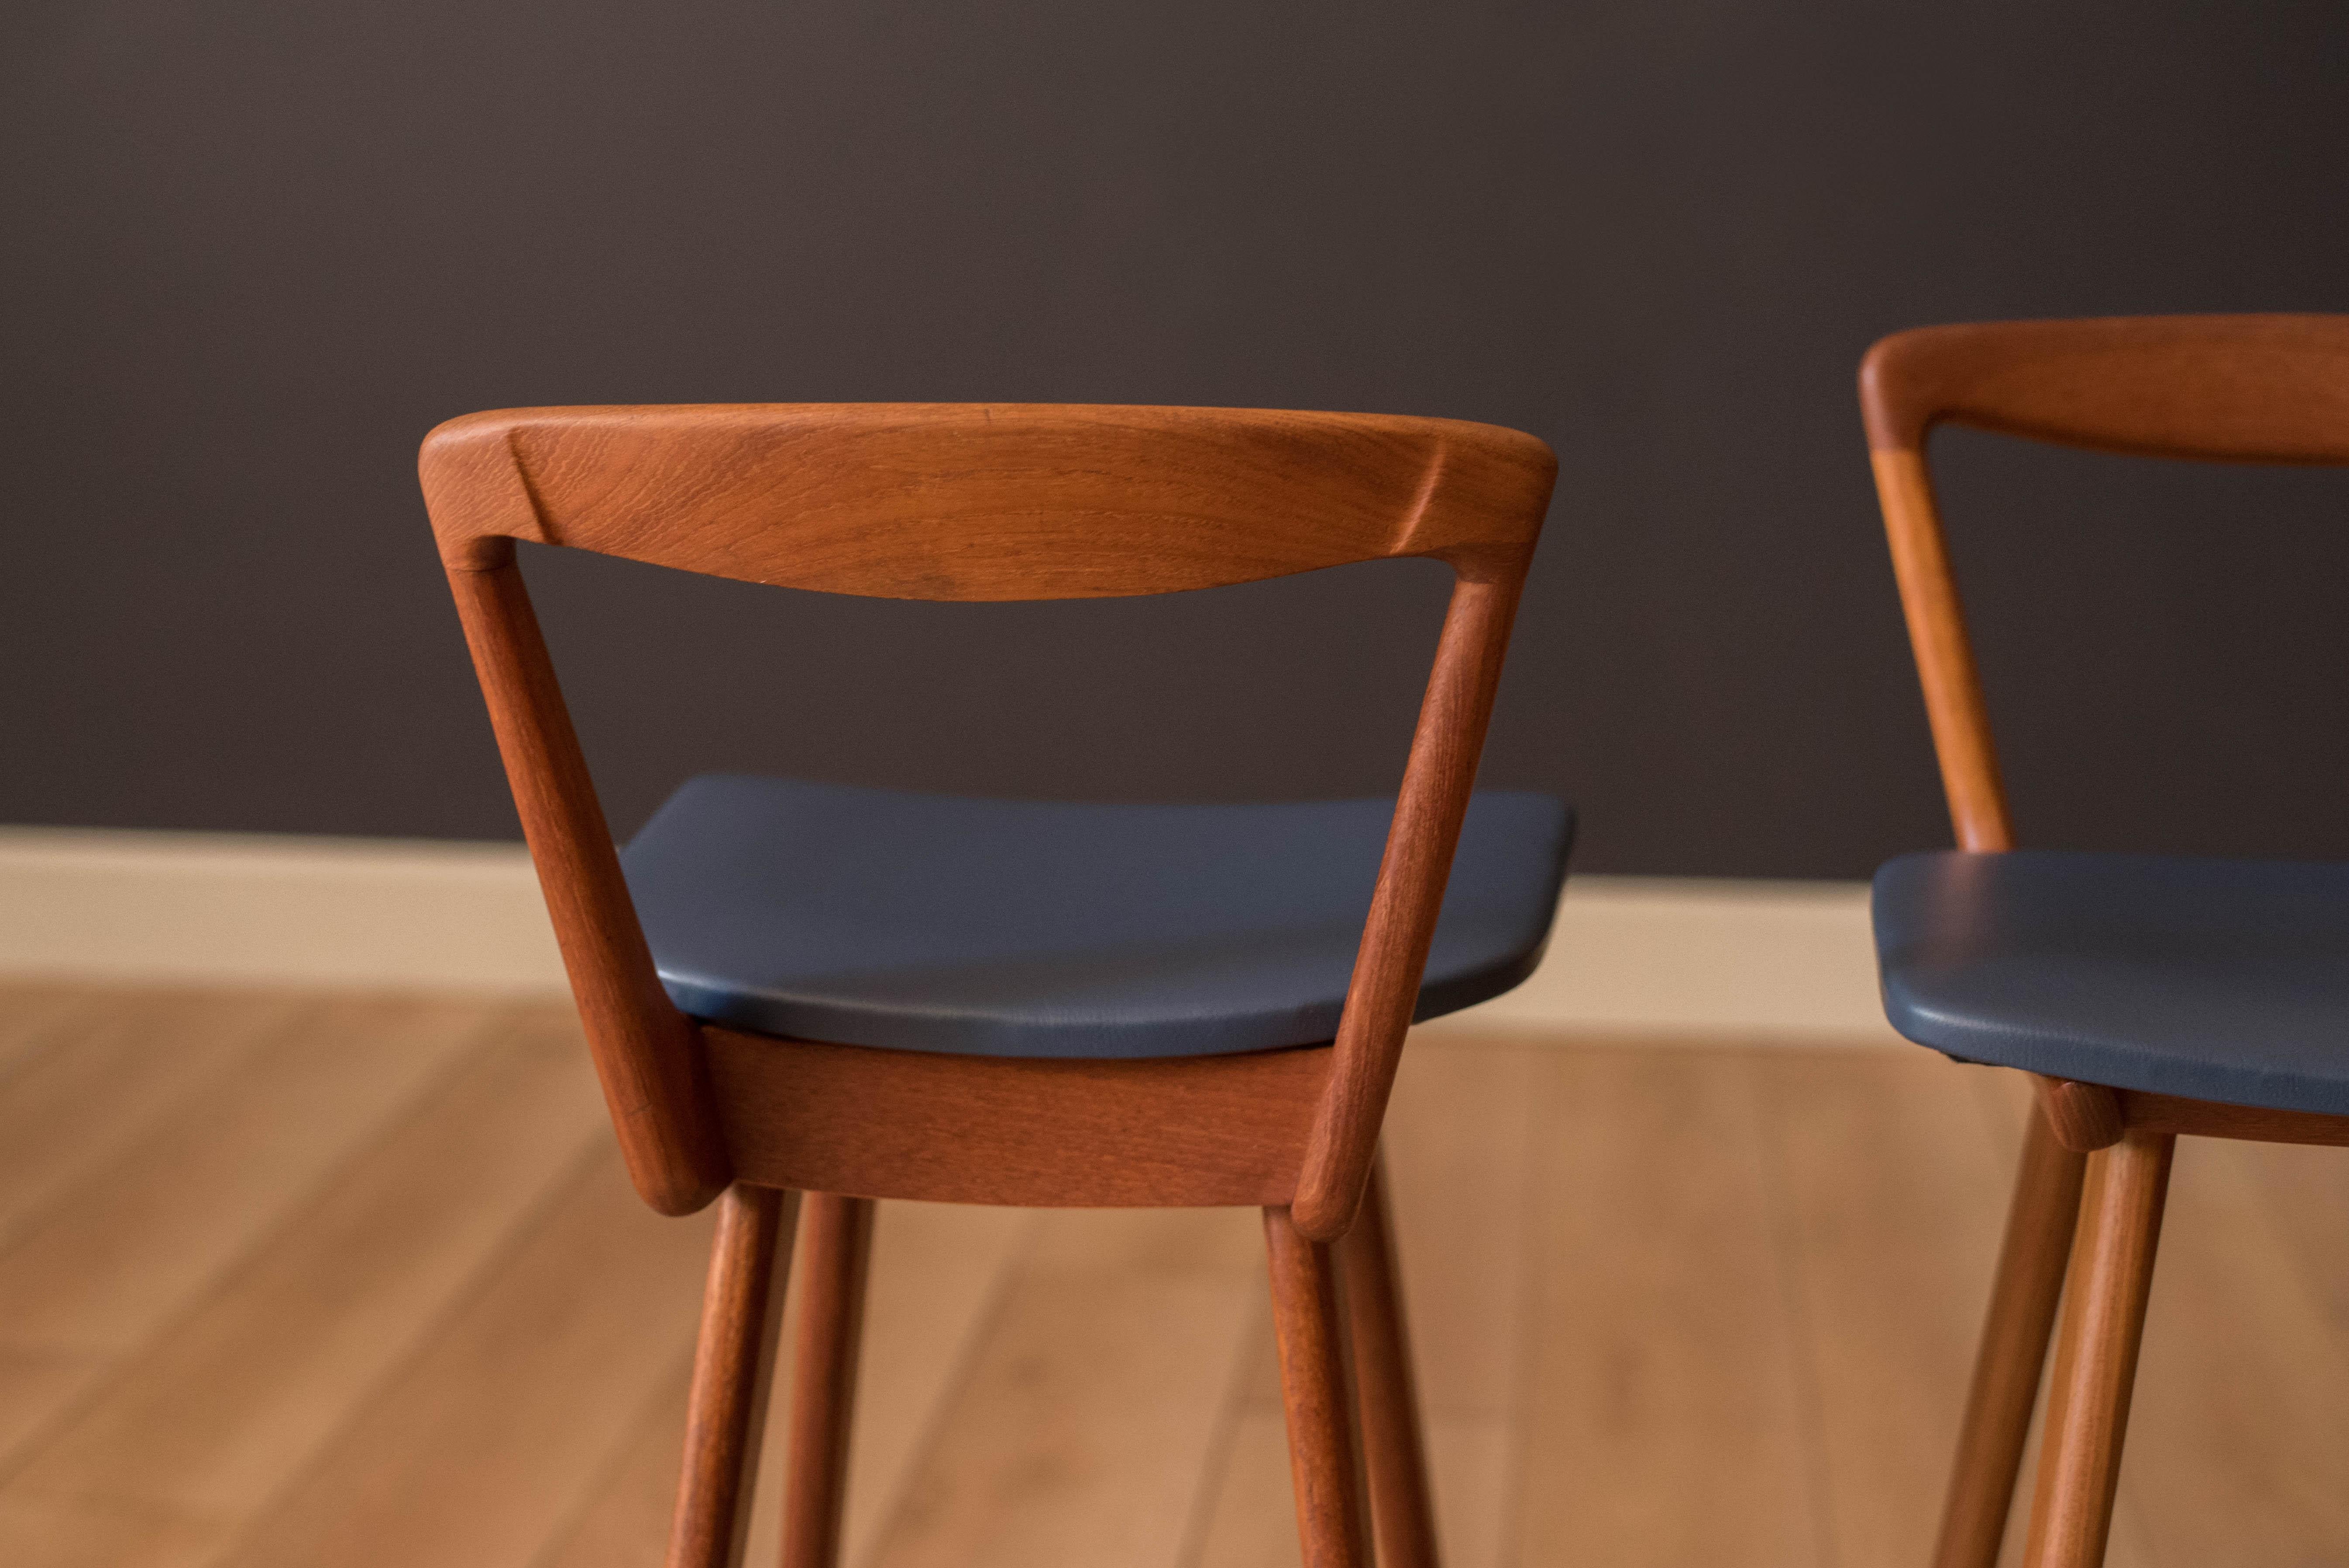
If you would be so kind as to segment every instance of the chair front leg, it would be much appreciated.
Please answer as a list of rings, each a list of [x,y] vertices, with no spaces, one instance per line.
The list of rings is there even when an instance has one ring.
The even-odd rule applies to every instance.
[[[834,1568],[839,1559],[854,1406],[875,1205],[871,1200],[811,1192],[803,1203],[802,1250],[802,1289],[791,1401],[789,1464],[784,1505],[781,1568]]]
[[[667,1568],[740,1568],[750,1513],[750,1496],[759,1456],[792,1251],[787,1241],[798,1209],[799,1194],[737,1183],[720,1196],[689,1398],[686,1447],[667,1561]]]
[[[2078,1216],[2087,1156],[2064,1148],[2034,1099],[1961,1429],[1935,1554],[1934,1568],[1993,1568],[1999,1556],[2058,1306]]]
[[[1368,1568],[1360,1468],[1337,1269],[1330,1244],[1309,1241],[1296,1229],[1285,1206],[1265,1210],[1273,1310],[1304,1568]]]
[[[2093,1157],[2080,1230],[2073,1252],[2034,1501],[2024,1558],[2025,1568],[2098,1568],[2104,1560],[2174,1147],[2174,1136],[2139,1130]]]
[[[1374,1160],[1361,1210],[1351,1229],[1336,1245],[1351,1335],[1367,1477],[1378,1562],[1384,1568],[1438,1568],[1439,1550],[1398,1260],[1381,1155]]]

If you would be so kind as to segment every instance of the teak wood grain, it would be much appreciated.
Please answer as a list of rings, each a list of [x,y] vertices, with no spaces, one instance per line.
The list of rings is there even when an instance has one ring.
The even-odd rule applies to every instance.
[[[986,405],[731,405],[504,410],[450,420],[426,438],[419,475],[625,1158],[639,1193],[664,1213],[687,1213],[730,1189],[730,1217],[759,1189],[817,1192],[819,1257],[841,1317],[855,1311],[856,1242],[833,1233],[879,1197],[1039,1205],[1258,1205],[1274,1214],[1275,1283],[1299,1336],[1321,1333],[1299,1316],[1361,1204],[1485,737],[1516,608],[1556,472],[1548,449],[1517,431],[1441,419],[1292,411]],[[1456,577],[1334,1042],[1256,1056],[1167,1061],[1007,1060],[865,1048],[745,1034],[686,1018],[668,999],[653,965],[516,563],[515,541],[570,547],[771,585],[884,597],[963,601],[1119,596],[1178,592],[1404,555],[1444,560]],[[740,1487],[728,1473],[742,1366],[757,1364],[731,1306],[704,1336],[720,1439],[699,1438],[678,1516],[682,1562],[709,1562]],[[844,1374],[803,1361],[790,1556],[796,1568],[817,1568],[836,1557]],[[1410,1406],[1407,1368],[1382,1340],[1402,1336],[1387,1248],[1369,1256],[1386,1459],[1421,1467],[1392,1429]],[[1311,1562],[1357,1562],[1361,1534],[1319,1468],[1305,1468],[1319,1501],[1299,1513]],[[1351,1418],[1350,1394],[1317,1371],[1313,1351],[1296,1382],[1298,1442],[1319,1452]],[[741,1224],[722,1231],[711,1300],[748,1302]],[[821,1363],[853,1362],[853,1331],[833,1321]],[[1412,1511],[1392,1462],[1381,1472],[1399,1519]],[[1433,1541],[1423,1517],[1405,1535]]]
[[[1293,1192],[1308,1129],[1330,1076],[1331,1047],[1130,1062],[980,1057],[780,1039],[709,1025],[703,1028],[723,1136],[732,1162],[746,1181],[853,1196],[1043,1207],[1260,1205]]]
[[[457,570],[489,570],[508,558],[512,539],[565,545],[747,581],[827,592],[907,599],[1016,600],[1146,594],[1241,583],[1370,559],[1423,554],[1459,562],[1529,547],[1546,505],[1554,468],[1547,447],[1518,432],[1454,420],[1294,411],[1073,406],[874,404],[695,406],[519,409],[473,415],[441,425],[427,440],[420,470],[446,562]]]
[[[1493,576],[1461,575],[1453,593],[1335,1043],[1330,1085],[1317,1114],[1291,1208],[1292,1221],[1304,1234],[1318,1240],[1335,1239],[1350,1226],[1375,1156],[1379,1130],[1412,1017],[1489,718],[1523,577],[1522,567]]]
[[[2121,1116],[2130,1130],[2304,1145],[2349,1146],[2349,1117],[2236,1105],[2126,1089],[2117,1094]]]
[[[624,1156],[638,1192],[656,1209],[670,1215],[695,1212],[724,1190],[729,1181],[694,1023],[678,1011],[661,986],[620,869],[617,855],[518,569],[510,560],[490,571],[450,573],[450,579],[566,969]]]
[[[2000,1553],[2079,1214],[2085,1161],[2059,1142],[2045,1117],[2033,1115],[2026,1127],[2024,1151],[2003,1233],[1989,1312],[1981,1332],[1981,1349],[1961,1427],[1960,1451],[1954,1465],[1934,1554],[1935,1568],[1959,1568],[1995,1563]]]
[[[839,1559],[843,1526],[852,1422],[870,1266],[875,1204],[868,1199],[818,1192],[806,1198],[802,1212],[802,1300],[797,1327],[781,1568],[833,1568]]]
[[[1885,338],[1869,352],[1861,372],[1861,400],[1872,450],[1919,451],[1932,424],[1947,421],[2044,441],[2160,457],[2286,464],[2349,464],[2349,315],[2255,315],[2128,317],[1961,324],[1917,329]]]
[[[2023,1568],[2094,1568],[2104,1560],[2174,1147],[2171,1135],[2138,1131],[2098,1155],[2074,1250],[2033,1513]]]
[[[1268,1207],[1265,1213],[1276,1340],[1288,1432],[1293,1489],[1306,1568],[1370,1568],[1370,1536],[1365,1512],[1362,1460],[1350,1387],[1351,1370],[1340,1274],[1330,1245],[1304,1236],[1282,1208]]]
[[[726,1193],[720,1203],[688,1408],[685,1451],[666,1568],[740,1568],[750,1522],[749,1491],[758,1465],[781,1315],[794,1249],[787,1243],[799,1210],[799,1195],[738,1184]]]
[[[1880,340],[1862,362],[1859,395],[1888,537],[1959,846],[1984,853],[2013,850],[2015,836],[1924,446],[1942,421],[2056,443],[2127,453],[2220,461],[2349,465],[2349,316],[2275,315],[1986,323],[1920,328]],[[1951,1484],[1935,1568],[1993,1568],[2062,1279],[2051,1262],[2071,1242],[2086,1154],[2095,1150],[2140,1176],[2157,1140],[2166,1182],[2168,1139],[2178,1133],[2349,1145],[2349,1118],[2228,1106],[2034,1076],[2036,1117],[2021,1172]],[[2053,1443],[2033,1508],[2031,1568],[2101,1562],[2146,1283],[2108,1259],[2091,1271],[2094,1305],[2080,1305],[2082,1259],[2075,1256],[2064,1343],[2084,1335],[2102,1348],[2097,1377],[2076,1384],[2059,1358],[2054,1408],[2076,1433],[2059,1457]],[[2127,1190],[2132,1224],[2143,1225],[2141,1266],[2147,1279],[2161,1212],[2158,1184],[2148,1175]],[[2125,1242],[2081,1236],[2083,1253]],[[2114,1335],[2127,1338],[2127,1357],[2114,1360]]]
[[[1348,1315],[1377,1562],[1384,1568],[1437,1568],[1438,1540],[1424,1438],[1392,1218],[1385,1197],[1382,1161],[1373,1166],[1359,1218],[1336,1250]]]

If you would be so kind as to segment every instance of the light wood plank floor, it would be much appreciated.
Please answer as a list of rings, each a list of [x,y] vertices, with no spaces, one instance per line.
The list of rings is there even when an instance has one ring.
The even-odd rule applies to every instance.
[[[707,1220],[659,1220],[628,1194],[572,1021],[563,1009],[429,997],[81,988],[0,985],[0,1563],[14,1568],[649,1568],[657,1562],[674,1474]],[[1444,1533],[1453,1568],[1583,1563],[1661,1568],[1921,1568],[2024,1105],[2017,1082],[1910,1050],[1516,1037],[1460,1028],[1413,1044],[1389,1135]],[[1031,1212],[895,1204],[881,1212],[848,1530],[850,1568],[1284,1568],[1297,1560],[1254,1213]],[[2342,1563],[2349,1546],[2349,1154],[2199,1142],[2181,1147],[2112,1556],[2126,1568]],[[773,1487],[757,1512],[754,1561],[772,1559]]]

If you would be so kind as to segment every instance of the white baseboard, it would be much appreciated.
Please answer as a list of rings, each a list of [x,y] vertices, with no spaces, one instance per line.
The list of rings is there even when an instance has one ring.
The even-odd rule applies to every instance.
[[[1454,1016],[1464,1023],[1681,1035],[1701,1041],[1723,1037],[1836,1038],[1857,1044],[1899,1044],[1881,1012],[1866,882],[1603,876],[1570,878],[1543,967],[1516,990]]]
[[[151,979],[559,991],[565,981],[527,852],[519,845],[259,835],[0,828],[0,972],[129,980]]]
[[[483,989],[512,993],[559,993],[564,976],[527,854],[516,845],[0,827],[0,973],[127,981],[161,980]],[[1687,1035],[1891,1039],[1878,1006],[1864,884],[1588,876],[1571,882],[1544,968],[1517,990],[1454,1017],[1461,1024]]]

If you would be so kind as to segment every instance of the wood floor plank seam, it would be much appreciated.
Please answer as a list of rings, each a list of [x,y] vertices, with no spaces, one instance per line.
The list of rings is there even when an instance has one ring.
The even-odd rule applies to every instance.
[[[1227,1208],[1052,1211],[968,1374],[950,1401],[869,1568],[1024,1568],[1030,1560],[1117,1563],[1134,1568],[1171,1568],[1229,1376],[1264,1283],[1261,1231],[1251,1211]]]
[[[356,1415],[310,1466],[240,1533],[225,1568],[311,1568],[319,1563],[502,1568],[535,1552],[626,1435],[622,1424],[670,1366],[678,1343],[691,1337],[699,1257],[711,1230],[706,1220],[663,1220],[643,1208],[607,1141],[560,1203],[433,1345]]]
[[[2316,1316],[2339,1327],[2349,1327],[2335,1309],[2333,1294],[2325,1288],[2322,1254],[2300,1243],[2284,1222],[2271,1161],[2260,1159],[2271,1147],[2215,1140],[2220,1144],[2220,1157],[2240,1167],[2239,1179],[2256,1191],[2269,1194],[2269,1202],[2256,1206],[2256,1222],[2275,1251],[2289,1260],[2288,1270],[2308,1311]],[[2349,1346],[2336,1340],[2330,1345],[2336,1367],[2349,1368]],[[2335,1150],[2312,1148],[2304,1152],[2313,1157],[2349,1166]]]
[[[370,996],[224,991],[212,1005],[94,990],[61,1045],[89,1044],[89,1067],[47,1076],[5,1126],[42,1133],[121,1073],[191,1047],[113,1114],[124,1124],[168,1092],[171,1148],[134,1164],[79,1160],[67,1133],[0,1171],[0,1205],[137,1184],[21,1256],[7,1288],[24,1326],[67,1344],[87,1300],[91,1346],[119,1346],[103,1375],[0,1348],[0,1418],[67,1405],[0,1491],[0,1566],[70,1568],[654,1568],[682,1416],[695,1222],[655,1221],[627,1194],[563,1007],[452,997],[363,1016]],[[1490,1068],[1494,1034],[1419,1046],[1423,1082],[1400,1084],[1391,1119],[1405,1285],[1417,1276],[1439,1499],[1474,1524],[1446,1530],[1447,1568],[1604,1561],[1628,1568],[1874,1568],[1930,1532],[1951,1422],[2028,1098],[2014,1075],[1908,1054],[1695,1048],[1659,1054],[1616,1035],[1539,1040],[1526,1082]],[[859,1568],[1283,1568],[1296,1560],[1280,1423],[1249,1355],[1265,1328],[1254,1255],[1163,1221],[1047,1231],[1048,1212],[998,1216],[925,1211],[866,1369],[877,1367]],[[2349,1362],[2349,1161],[2200,1140],[2182,1148],[2110,1568],[2236,1568],[2348,1561]],[[248,1113],[204,1144],[190,1130],[213,1121],[179,1086],[305,1063],[266,1114],[331,1117],[305,1138]],[[1181,1326],[1180,1366],[1122,1367],[1126,1330],[1091,1332],[1096,1300],[1140,1323]],[[103,1224],[165,1241],[203,1205],[202,1231],[167,1249],[165,1284],[109,1261]],[[347,1072],[291,1046],[255,1065],[261,1039],[312,1026],[367,1054]],[[357,1176],[439,1098],[476,1110]],[[465,1084],[493,1030],[513,1063],[492,1102]],[[495,1206],[472,1208],[456,1172],[496,1153]],[[1505,1277],[1477,1264],[1509,1247],[1529,1261]],[[351,1206],[313,1224],[332,1192],[357,1181]],[[243,1222],[212,1222],[214,1201],[249,1205]],[[462,1244],[421,1243],[460,1218]],[[354,1311],[398,1281],[398,1305]]]
[[[1527,1564],[1590,1561],[1648,1568],[1717,1560],[1765,1568],[1818,1568],[1815,1533],[1790,1434],[1799,1434],[1787,1321],[1773,1277],[1757,1130],[1737,1078],[1709,1057],[1604,1047],[1557,1052],[1540,1063],[1539,1102],[1551,1130],[1536,1143],[1542,1225],[1535,1251],[1540,1336],[1530,1362],[1532,1411],[1520,1445],[1516,1556]],[[1691,1492],[1701,1487],[1713,1502],[1692,1507]]]
[[[288,1266],[283,1254],[324,1215],[350,1201],[355,1180],[362,1195],[382,1177],[369,1167],[439,1124],[465,1122],[468,1109],[460,1098],[509,1075],[542,1074],[557,1066],[554,1043],[525,1040],[482,1045],[482,1039],[512,1021],[494,1016],[451,1050],[449,1071],[426,1082],[414,1105],[388,1118],[378,1136],[354,1143],[352,1155],[320,1178],[309,1201],[291,1206],[278,1225],[262,1234],[253,1250],[222,1273],[212,1288],[165,1320],[64,1414],[50,1439],[27,1452],[0,1496],[69,1498],[140,1507],[175,1507],[233,1525],[237,1514],[150,1494],[131,1495],[89,1480],[99,1467],[89,1450],[88,1423],[107,1404],[157,1376],[156,1359],[261,1274]],[[577,1138],[540,1181],[523,1189],[510,1225],[485,1236],[474,1271],[493,1265],[530,1215],[605,1136],[601,1124],[582,1119]],[[361,1402],[401,1363],[402,1350],[429,1344],[442,1315],[428,1311],[397,1334],[377,1377],[354,1385],[348,1402]],[[80,1445],[84,1463],[64,1467],[70,1487],[45,1475],[65,1446]],[[471,1287],[471,1271],[452,1275],[451,1299]],[[381,1192],[363,1201],[357,1213],[380,1212]],[[331,1426],[317,1435],[320,1443],[331,1439]]]
[[[506,1233],[505,1244],[491,1253],[461,1289],[456,1291],[416,1336],[407,1354],[396,1359],[345,1411],[342,1419],[322,1435],[304,1463],[290,1467],[276,1487],[248,1512],[208,1561],[233,1562],[245,1542],[268,1522],[280,1502],[295,1494],[332,1459],[342,1440],[398,1388],[403,1379],[437,1350],[445,1330],[486,1296],[533,1233],[545,1224],[576,1187],[592,1177],[609,1152],[599,1136],[568,1161]]]
[[[879,1507],[879,1516],[885,1521],[895,1518],[915,1482],[931,1460],[946,1431],[946,1418],[984,1363],[986,1345],[1004,1318],[1023,1273],[1032,1264],[1040,1245],[1041,1222],[1029,1225],[990,1286],[985,1305],[976,1318],[947,1376],[943,1377],[924,1417],[921,1433],[911,1445],[891,1494]],[[865,1543],[863,1559],[871,1559],[890,1533],[885,1522]],[[861,1562],[849,1563],[846,1568],[864,1568]],[[852,1489],[857,1484],[853,1473],[848,1483]]]
[[[638,1409],[621,1424],[613,1455],[592,1480],[579,1507],[552,1527],[528,1560],[526,1568],[554,1568],[585,1560],[617,1561],[611,1553],[598,1551],[599,1544],[615,1537],[627,1539],[627,1530],[615,1531],[607,1516],[616,1492],[621,1496],[635,1482],[640,1502],[646,1501],[638,1473],[647,1432],[657,1432],[656,1443],[665,1460],[657,1496],[634,1522],[639,1555],[628,1560],[631,1568],[657,1568],[663,1559],[681,1466],[694,1346],[683,1339],[678,1355]],[[754,1477],[752,1504],[761,1502],[771,1483],[768,1476]],[[787,1384],[778,1384],[770,1408],[783,1408]],[[748,1563],[772,1562],[773,1553],[747,1555]],[[656,1515],[657,1528],[643,1528]],[[602,1525],[600,1534],[591,1537],[589,1532]]]
[[[982,1301],[969,1315],[922,1418],[920,1430],[901,1456],[885,1489],[860,1499],[856,1476],[850,1480],[848,1545],[855,1548],[849,1568],[873,1561],[888,1533],[888,1522],[910,1495],[928,1454],[941,1439],[954,1399],[979,1374],[989,1331],[1006,1318],[1019,1274],[1035,1261],[1042,1247],[1047,1214],[1040,1210],[1019,1212],[1014,1239],[994,1264]],[[907,1206],[892,1205],[902,1225]],[[868,1317],[873,1310],[873,1297],[868,1296]]]
[[[326,1003],[305,1003],[264,1009],[277,1017],[241,1046],[222,1051],[220,1060],[209,1064],[191,1084],[181,1086],[181,1097],[162,1099],[136,1119],[115,1130],[115,1146],[96,1161],[78,1171],[42,1202],[0,1221],[0,1261],[75,1202],[105,1170],[129,1157],[129,1151],[174,1114],[181,1099],[229,1076],[292,1034],[313,1010],[324,1011]],[[119,1021],[109,1027],[109,1034],[131,1026]]]
[[[1508,1436],[1502,1460],[1506,1466],[1501,1485],[1502,1514],[1495,1546],[1495,1563],[1511,1568],[1526,1563],[1522,1525],[1526,1439],[1531,1417],[1542,1309],[1543,1274],[1539,1267],[1526,1266],[1518,1270],[1513,1319],[1519,1342],[1504,1415]],[[1531,1127],[1526,1156],[1517,1175],[1522,1202],[1516,1244],[1524,1259],[1540,1258],[1548,1219],[1545,1206],[1552,1195],[1542,1178],[1545,1099],[1538,1091],[1529,1094],[1526,1112]]]
[[[377,1128],[378,1134],[347,1150],[316,1177],[311,1191],[218,1265],[204,1282],[157,1323],[138,1344],[102,1357],[106,1368],[40,1422],[26,1439],[0,1457],[0,1491],[5,1491],[59,1434],[67,1431],[111,1392],[145,1348],[201,1312],[284,1231],[322,1199],[339,1175],[420,1109],[463,1065],[467,1048],[461,1044],[450,1049],[449,1060]],[[224,1076],[290,1037],[318,1016],[333,1015],[334,1003],[317,1002],[299,1006],[275,1027],[264,1030],[252,1050],[237,1053],[219,1069]],[[37,1217],[20,1226],[0,1249],[0,1256],[42,1230]],[[466,1035],[466,1040],[477,1039],[492,1026],[487,1019]],[[172,1105],[160,1107],[156,1120],[171,1113]],[[67,1191],[56,1201],[60,1206],[75,1194]]]
[[[1742,1060],[1734,1068],[1747,1081],[1746,1103],[1754,1120],[1764,1175],[1763,1199],[1772,1234],[1771,1253],[1792,1336],[1796,1371],[1796,1398],[1804,1429],[1799,1436],[1815,1537],[1820,1555],[1820,1568],[1842,1568],[1843,1543],[1838,1537],[1826,1432],[1826,1413],[1819,1355],[1818,1311],[1809,1295],[1799,1264],[1801,1253],[1794,1211],[1792,1181],[1782,1140],[1784,1130],[1766,1112],[1765,1099],[1754,1064]]]
[[[689,1377],[696,1352],[688,1344],[620,1428],[620,1436],[603,1463],[588,1477],[573,1506],[551,1526],[541,1544],[519,1568],[547,1568],[571,1549],[579,1532],[592,1515],[600,1498],[627,1467],[631,1455],[628,1436],[672,1400],[675,1385]],[[767,1441],[781,1440],[779,1429],[767,1433]],[[780,1413],[783,1403],[777,1398],[770,1407]],[[678,1434],[680,1453],[685,1440],[682,1429]],[[741,1505],[750,1506],[747,1496]]]
[[[133,1361],[143,1346],[167,1335],[171,1328],[204,1308],[285,1230],[314,1210],[349,1169],[360,1162],[397,1131],[412,1122],[465,1067],[474,1044],[492,1030],[493,1023],[486,1020],[467,1033],[438,1071],[419,1082],[364,1139],[353,1144],[316,1174],[307,1193],[286,1209],[271,1226],[260,1232],[218,1266],[212,1275],[153,1328],[142,1345],[111,1358],[119,1366]],[[276,1031],[254,1053],[284,1039],[310,1018],[307,1009]],[[0,1486],[22,1461],[0,1464]],[[25,1226],[18,1235],[28,1235],[40,1228],[37,1223]]]
[[[1209,1439],[1206,1459],[1186,1514],[1182,1541],[1174,1559],[1174,1568],[1198,1568],[1237,1446],[1237,1432],[1248,1408],[1251,1339],[1270,1333],[1268,1309],[1251,1315],[1249,1330],[1245,1335],[1226,1375],[1225,1393]]]

